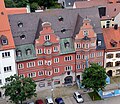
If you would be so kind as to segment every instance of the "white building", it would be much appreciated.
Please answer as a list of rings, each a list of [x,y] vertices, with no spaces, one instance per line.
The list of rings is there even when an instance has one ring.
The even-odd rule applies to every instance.
[[[9,24],[8,17],[7,13],[6,12],[4,4],[4,0],[0,0],[0,86],[1,88],[4,84],[5,86],[6,80],[6,78],[11,76],[12,75],[17,74],[16,68],[15,57],[15,48],[13,39]],[[0,97],[3,98],[4,91],[0,88]]]

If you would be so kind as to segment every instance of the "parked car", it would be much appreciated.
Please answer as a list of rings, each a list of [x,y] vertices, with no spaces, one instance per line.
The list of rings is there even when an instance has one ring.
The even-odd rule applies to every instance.
[[[41,99],[37,99],[39,100],[36,100],[36,104],[43,104],[43,101]]]
[[[73,97],[74,95],[74,97],[78,103],[83,103],[84,101],[80,93],[78,92],[74,92]]]
[[[46,104],[54,104],[52,97],[46,97]]]
[[[55,101],[57,104],[65,104],[62,98],[56,98]]]

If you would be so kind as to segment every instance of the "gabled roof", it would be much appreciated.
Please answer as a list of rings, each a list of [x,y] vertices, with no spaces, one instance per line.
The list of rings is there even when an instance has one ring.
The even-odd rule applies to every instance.
[[[95,7],[95,6],[99,8],[100,7],[106,7],[106,16],[104,16],[100,19],[102,20],[107,19],[111,19],[111,18],[116,16],[120,11],[119,7],[120,9],[120,3],[108,3],[107,0],[91,0],[89,1],[76,1],[74,4],[76,8],[84,8]]]
[[[114,50],[118,50],[119,49],[120,51],[120,29],[119,27],[116,31],[114,28],[103,28],[102,31],[103,29],[103,34],[105,42],[106,48],[107,51]],[[111,43],[116,43],[116,47],[113,47]]]
[[[61,38],[66,38],[73,37],[79,32],[81,25],[82,27],[82,22],[83,18],[86,18],[86,16],[91,19],[91,25],[92,25],[95,32],[98,33],[102,33],[100,24],[100,20],[98,10],[96,7],[92,7],[94,8],[78,9],[60,9],[50,10],[38,13],[22,14],[14,15],[10,15],[9,18],[11,26],[12,32],[14,39],[16,45],[28,44],[29,43],[34,43],[35,38],[37,38],[39,34],[38,34],[42,29],[42,23],[46,22],[50,22],[53,30],[56,35]],[[24,40],[20,40],[20,35],[22,34],[26,35],[27,38]],[[17,26],[19,21],[23,23],[23,28],[21,28]],[[59,16],[63,17],[63,21],[59,21]],[[65,33],[61,32],[62,29],[65,29]]]

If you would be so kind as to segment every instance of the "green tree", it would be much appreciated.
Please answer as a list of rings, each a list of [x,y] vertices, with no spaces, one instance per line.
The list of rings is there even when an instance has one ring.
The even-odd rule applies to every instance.
[[[36,89],[36,85],[34,81],[30,78],[26,78],[20,77],[16,75],[12,76],[11,76],[7,78],[7,81],[10,82],[1,88],[5,89],[5,96],[9,96],[10,97],[9,100],[10,100],[16,104],[21,103],[22,104],[22,102],[26,100],[28,98],[32,98],[30,97],[36,96],[36,92],[35,94]]]
[[[5,0],[5,3],[6,7],[26,7],[28,3],[30,5],[31,9],[31,11],[33,11],[37,9],[42,6],[42,7],[47,8],[45,7],[49,8],[54,7],[59,7],[56,0]]]
[[[93,65],[92,63],[90,67],[85,69],[82,75],[83,79],[82,81],[82,85],[86,86],[84,87],[87,88],[91,88],[95,91],[93,92],[100,90],[98,89],[103,89],[106,85],[106,74],[105,69],[101,66],[97,64],[93,63]]]

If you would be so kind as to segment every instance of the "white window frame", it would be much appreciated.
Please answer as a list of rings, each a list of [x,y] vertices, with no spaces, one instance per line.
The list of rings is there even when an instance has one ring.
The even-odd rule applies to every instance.
[[[50,35],[45,35],[44,38],[45,42],[46,41],[50,40]]]
[[[47,54],[51,54],[51,49],[47,49]]]
[[[81,55],[77,54],[79,55],[76,55],[76,58],[77,60],[81,59]]]
[[[42,66],[43,64],[43,60],[38,60],[38,66]]]
[[[59,58],[54,58],[54,63],[59,63]]]
[[[10,52],[3,52],[2,54],[2,58],[5,58],[10,57]]]
[[[27,68],[34,67],[35,67],[35,62],[28,62],[27,64]]]
[[[72,70],[72,66],[65,66],[65,71],[71,71]]]
[[[24,64],[22,63],[21,63],[17,65],[18,67],[18,69],[23,69],[24,68]]]
[[[32,78],[36,77],[36,72],[32,72],[27,74],[28,77]],[[34,73],[34,77],[33,75]],[[29,75],[30,75],[31,76],[29,76]]]
[[[42,69],[42,71],[38,71],[38,75],[39,76],[43,76],[44,75],[44,71]],[[39,74],[41,72],[42,72],[42,75]]]
[[[59,68],[54,68],[54,73],[59,73]]]
[[[37,50],[38,54],[42,54],[43,52],[42,48],[41,48]]]
[[[71,56],[65,56],[64,59],[64,61],[69,61],[73,60],[73,57]]]
[[[53,52],[58,52],[58,46],[54,46],[53,48]]]

